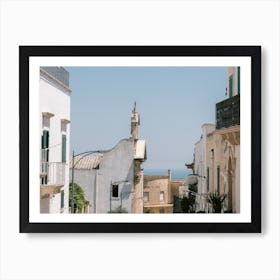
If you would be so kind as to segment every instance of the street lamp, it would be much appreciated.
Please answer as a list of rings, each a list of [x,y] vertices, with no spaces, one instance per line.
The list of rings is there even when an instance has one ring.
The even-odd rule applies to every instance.
[[[79,162],[85,157],[90,155],[94,153],[102,153],[105,151],[94,150],[96,151],[88,151],[80,153],[75,155],[73,150],[72,157],[72,180],[71,178],[72,184],[72,189],[71,206],[71,213],[74,213],[74,173],[75,167],[78,163]],[[78,156],[83,156],[77,160],[78,161],[74,163],[74,158]]]

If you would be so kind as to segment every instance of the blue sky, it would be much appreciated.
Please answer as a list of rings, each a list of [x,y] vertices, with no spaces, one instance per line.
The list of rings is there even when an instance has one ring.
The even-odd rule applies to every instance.
[[[193,158],[194,143],[200,139],[202,123],[215,123],[215,104],[225,98],[227,71],[225,67],[64,67],[69,71],[70,79],[70,86],[72,90],[71,103],[71,149],[77,153],[89,150],[109,149],[116,145],[119,140],[130,137],[130,116],[135,100],[137,104],[137,110],[140,114],[141,124],[139,130],[139,138],[147,141],[147,162],[143,165],[145,169],[185,169],[185,163],[191,162]]]

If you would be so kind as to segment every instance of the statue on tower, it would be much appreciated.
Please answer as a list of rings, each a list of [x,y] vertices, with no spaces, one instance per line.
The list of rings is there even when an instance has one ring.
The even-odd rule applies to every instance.
[[[137,114],[136,107],[136,102],[135,100],[134,105],[131,116],[131,137],[135,140],[139,139],[138,138],[138,127],[140,124],[140,117],[138,112]]]

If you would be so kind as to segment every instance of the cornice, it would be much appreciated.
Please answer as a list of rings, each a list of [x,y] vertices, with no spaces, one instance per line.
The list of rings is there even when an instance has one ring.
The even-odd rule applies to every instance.
[[[44,70],[40,68],[40,77],[42,78],[51,84],[64,92],[68,93],[69,95],[72,91],[72,90],[61,82],[55,78],[47,72]]]

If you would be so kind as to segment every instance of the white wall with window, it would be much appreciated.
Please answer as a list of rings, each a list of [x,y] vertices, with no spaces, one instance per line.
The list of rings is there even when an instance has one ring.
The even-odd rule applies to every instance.
[[[57,78],[48,72],[49,69],[40,68],[40,73],[39,94],[40,94],[41,142],[41,154],[40,165],[41,179],[40,186],[44,193],[44,197],[41,193],[40,209],[41,213],[68,213],[69,185],[69,180],[70,132],[70,103],[71,91],[68,84],[67,85],[58,80]],[[58,67],[50,67],[52,68],[56,68],[57,71],[66,71]],[[43,170],[46,174],[41,174]]]

